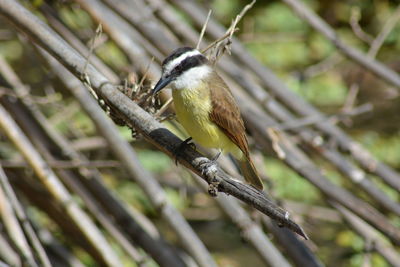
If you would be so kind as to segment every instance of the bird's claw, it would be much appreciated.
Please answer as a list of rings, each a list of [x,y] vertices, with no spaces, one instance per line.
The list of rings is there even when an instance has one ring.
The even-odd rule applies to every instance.
[[[196,145],[192,142],[192,137],[190,137],[181,142],[178,147],[174,149],[173,153],[176,166],[178,163],[178,157],[180,156],[187,146],[189,146],[193,149],[196,150]]]
[[[218,192],[218,187],[220,182],[216,179],[216,175],[218,171],[216,164],[216,161],[220,154],[219,152],[211,161],[207,158],[200,158],[198,164],[198,166],[201,170],[201,175],[206,176],[209,183],[208,192],[211,196],[216,197]]]

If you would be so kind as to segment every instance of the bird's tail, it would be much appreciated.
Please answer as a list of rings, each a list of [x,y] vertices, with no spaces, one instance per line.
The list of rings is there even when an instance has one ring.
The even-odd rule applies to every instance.
[[[250,157],[247,157],[243,155],[241,159],[239,160],[238,161],[241,172],[246,181],[256,188],[260,190],[263,190],[263,184],[252,161]]]

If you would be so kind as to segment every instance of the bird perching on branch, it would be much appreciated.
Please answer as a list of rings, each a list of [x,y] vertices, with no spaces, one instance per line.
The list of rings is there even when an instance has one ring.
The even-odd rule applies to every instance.
[[[168,85],[171,88],[175,107],[178,120],[185,129],[196,142],[205,147],[219,149],[225,153],[231,153],[237,160],[245,180],[259,190],[263,190],[263,184],[251,159],[244,124],[239,109],[231,92],[228,86],[218,74],[207,58],[197,50],[189,47],[183,47],[177,49],[163,61],[162,68],[162,75],[160,79],[153,89],[153,93],[157,93]]]

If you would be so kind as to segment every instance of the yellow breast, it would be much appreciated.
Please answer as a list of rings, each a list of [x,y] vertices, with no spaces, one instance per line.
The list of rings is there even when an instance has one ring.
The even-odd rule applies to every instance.
[[[205,147],[212,148],[218,148],[224,150],[224,152],[230,152],[237,154],[238,147],[225,135],[215,123],[211,121],[209,115],[212,109],[209,88],[205,87],[203,83],[196,87],[196,88],[176,90],[172,90],[173,98],[178,120],[188,133],[196,142]]]

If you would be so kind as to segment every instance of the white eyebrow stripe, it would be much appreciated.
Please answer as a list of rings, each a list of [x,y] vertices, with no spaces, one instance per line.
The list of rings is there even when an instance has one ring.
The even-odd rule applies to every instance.
[[[173,69],[187,58],[198,55],[202,55],[201,54],[198,50],[192,50],[194,51],[189,51],[181,55],[165,65],[165,73],[170,73],[172,69]]]

